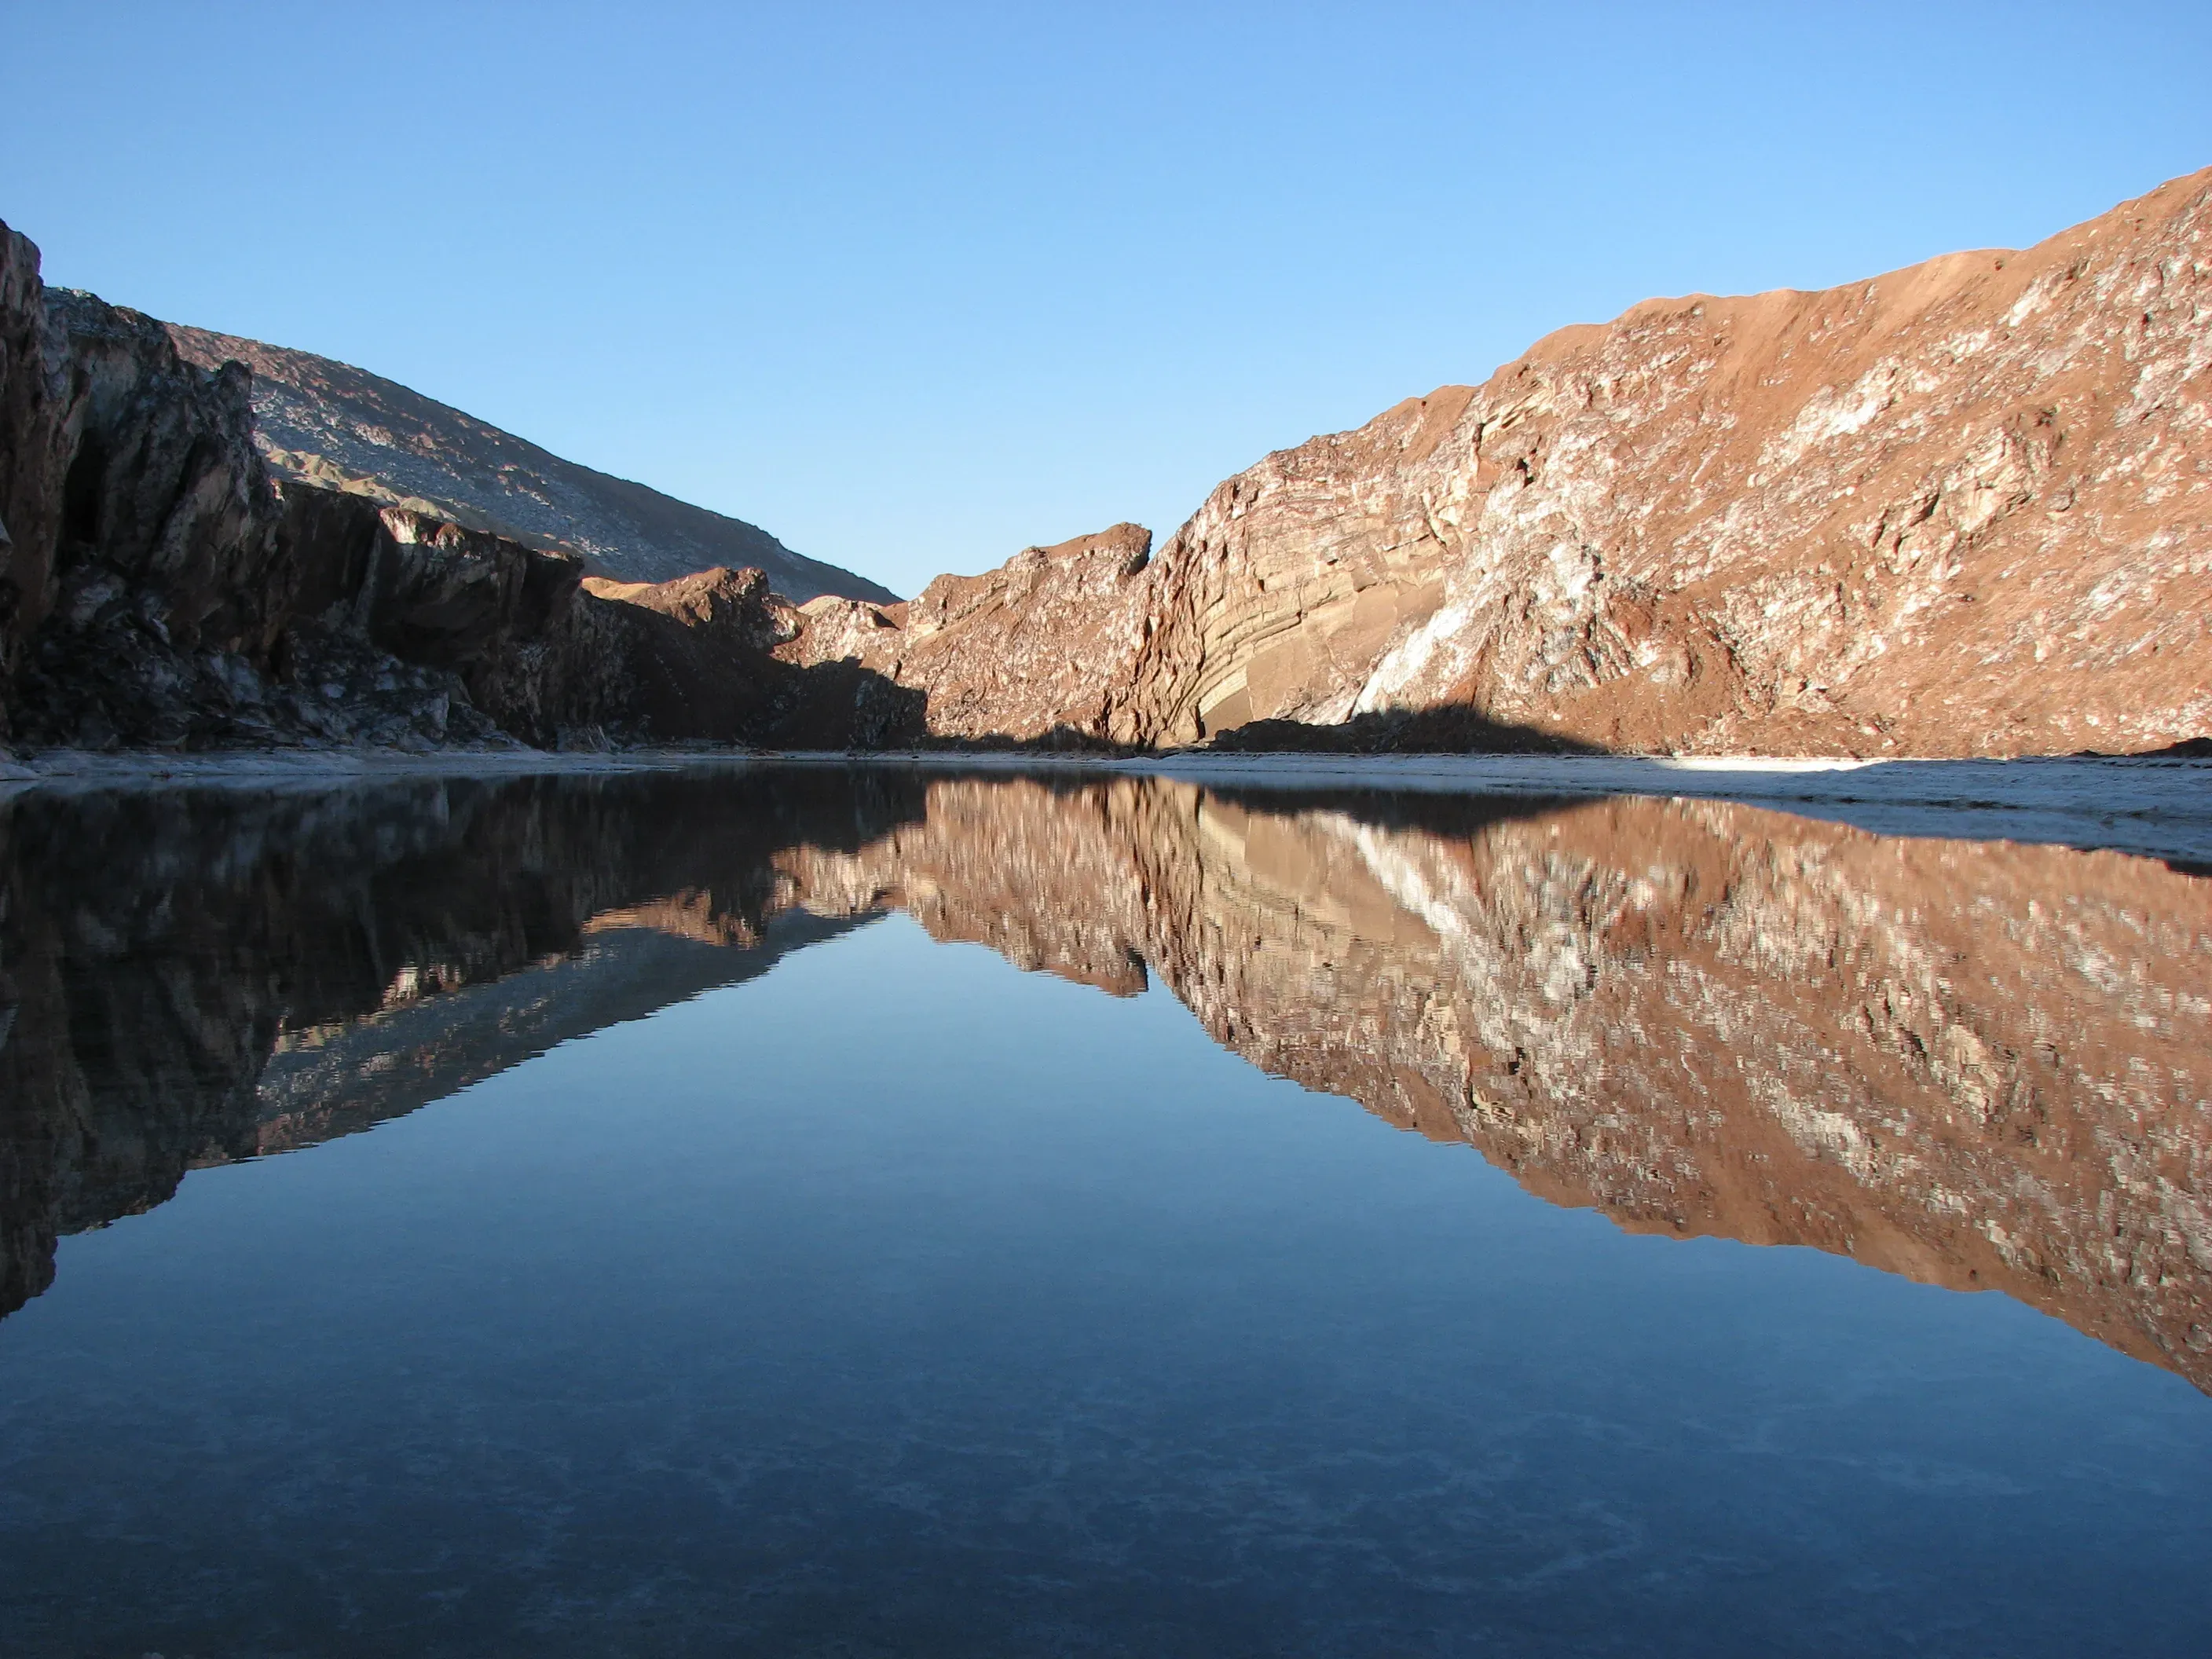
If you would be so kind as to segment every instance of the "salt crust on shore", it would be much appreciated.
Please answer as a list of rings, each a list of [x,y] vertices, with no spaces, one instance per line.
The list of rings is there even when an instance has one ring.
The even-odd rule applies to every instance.
[[[583,753],[518,750],[417,753],[358,749],[189,754],[48,752],[27,761],[0,761],[0,801],[31,792],[177,787],[320,791],[407,779],[606,775],[690,769],[861,766],[973,774],[1162,775],[1237,791],[1381,790],[1408,793],[1557,798],[1623,795],[1747,802],[1886,834],[2064,844],[2212,865],[2212,762],[2163,758],[1857,761],[1756,757],[1693,757],[1442,755],[1328,756],[1216,754],[1190,750],[1139,757],[995,753],[701,750],[697,749]]]

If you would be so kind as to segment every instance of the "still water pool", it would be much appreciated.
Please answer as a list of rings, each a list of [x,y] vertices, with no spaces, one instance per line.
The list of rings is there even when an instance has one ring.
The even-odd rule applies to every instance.
[[[766,771],[689,777],[430,782],[323,793],[24,797],[9,808],[3,955],[14,1007],[0,1080],[0,1653],[16,1655],[2201,1655],[2212,1626],[2211,882],[2148,859],[1994,842],[1899,839],[1728,804],[1227,795],[1180,783]]]

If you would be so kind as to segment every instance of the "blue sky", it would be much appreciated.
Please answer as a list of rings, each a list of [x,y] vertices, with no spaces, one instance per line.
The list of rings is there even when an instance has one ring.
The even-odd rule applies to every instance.
[[[0,216],[42,245],[49,277],[163,316],[326,353],[391,376],[575,459],[763,525],[792,545],[912,592],[937,570],[978,571],[1019,549],[1135,518],[1164,537],[1219,478],[1310,434],[1356,425],[1404,396],[1482,377],[1557,325],[1609,317],[1649,295],[1831,285],[1960,247],[2027,244],[2212,159],[2212,5],[2197,4],[1350,5],[413,5],[41,4],[0,3]]]

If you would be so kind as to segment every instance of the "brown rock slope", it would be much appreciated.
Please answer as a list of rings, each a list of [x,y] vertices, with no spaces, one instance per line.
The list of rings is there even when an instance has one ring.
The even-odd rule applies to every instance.
[[[1190,742],[1260,721],[1352,722],[1370,741],[1489,744],[1547,737],[1618,750],[1942,755],[2148,750],[2212,731],[2212,170],[2176,181],[2024,252],[1960,253],[1831,291],[1647,301],[1609,325],[1563,329],[1478,388],[1450,387],[1397,406],[1363,428],[1278,453],[1230,481],[1141,568],[1115,544],[1030,552],[979,579],[940,579],[897,624],[860,635],[833,617],[790,648],[803,661],[847,656],[928,694],[933,732],[1032,736],[1059,725],[1120,743]]]
[[[1597,1206],[1627,1229],[1815,1247],[1955,1289],[1997,1289],[2212,1388],[2212,884],[2148,860],[2056,848],[1891,838],[1733,805],[1624,799],[1565,809],[1416,802],[1395,822],[1365,807],[1242,803],[1182,784],[1129,779],[1076,790],[961,780],[933,784],[925,818],[854,854],[799,848],[781,856],[801,903],[832,913],[890,904],[908,909],[938,938],[987,943],[1021,965],[1124,993],[1156,972],[1218,1041],[1264,1067],[1441,1139],[1466,1141],[1553,1202]]]

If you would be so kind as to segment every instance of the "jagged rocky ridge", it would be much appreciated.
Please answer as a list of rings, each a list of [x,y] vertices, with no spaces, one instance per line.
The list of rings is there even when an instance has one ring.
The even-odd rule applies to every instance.
[[[355,494],[546,550],[580,554],[593,574],[623,581],[661,582],[715,567],[760,568],[775,591],[801,602],[825,592],[887,603],[896,596],[863,576],[795,553],[759,527],[672,498],[648,487],[587,469],[382,377],[320,356],[169,323],[166,329],[185,361],[213,372],[234,361],[251,369],[256,444],[277,476]]]
[[[19,800],[0,811],[7,876],[0,937],[13,1031],[0,1041],[0,1293],[12,1304],[46,1284],[55,1236],[161,1201],[191,1165],[302,1146],[412,1108],[572,1035],[757,970],[780,951],[895,907],[931,931],[1117,994],[1162,981],[1218,1041],[1261,1066],[1443,1141],[1468,1143],[1551,1202],[1595,1206],[1627,1229],[1819,1248],[1954,1290],[1998,1289],[2212,1389],[2212,883],[2148,859],[1998,842],[1901,840],[1725,803],[1231,795],[1157,779],[1066,783],[809,770],[799,775],[448,784],[271,800],[174,793]]]
[[[1609,325],[1562,329],[1478,387],[1446,386],[1361,427],[1276,453],[1229,481],[1155,554],[1135,526],[1023,556],[981,578],[941,577],[905,607],[822,603],[787,655],[801,663],[844,657],[927,694],[931,732],[1160,744],[1231,738],[1246,746],[1592,747],[1617,750],[1935,756],[2144,750],[2212,733],[2212,173],[2208,169],[2021,252],[1960,253],[1830,291],[1650,301]]]

